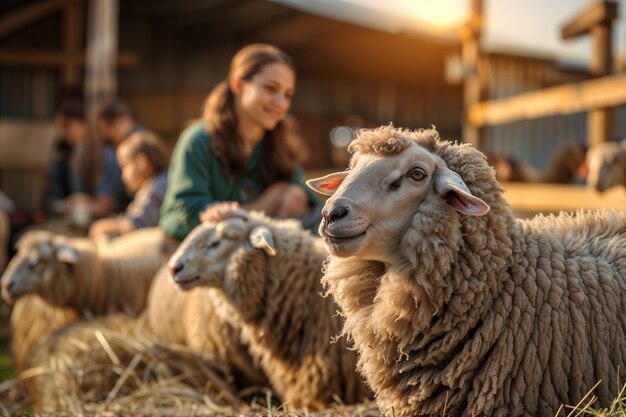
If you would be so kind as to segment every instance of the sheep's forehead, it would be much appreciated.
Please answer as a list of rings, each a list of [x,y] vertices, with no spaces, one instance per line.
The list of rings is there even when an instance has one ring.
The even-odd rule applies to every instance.
[[[231,239],[239,239],[245,236],[250,227],[250,221],[238,218],[229,218],[231,219],[226,219],[218,223],[215,228],[216,235],[222,238]]]
[[[441,164],[445,165],[444,161],[438,156],[416,143],[410,143],[412,144],[399,154],[391,156],[384,156],[371,153],[355,153],[351,162],[351,173],[356,175],[365,177],[366,180],[373,180],[375,176],[380,179],[388,177],[392,178],[397,177],[405,173],[413,167],[419,166],[432,172],[437,164]]]
[[[19,251],[24,257],[31,260],[44,259],[49,259],[53,257],[54,253],[54,248],[53,243],[51,239],[37,239],[39,240],[34,240],[22,246]]]

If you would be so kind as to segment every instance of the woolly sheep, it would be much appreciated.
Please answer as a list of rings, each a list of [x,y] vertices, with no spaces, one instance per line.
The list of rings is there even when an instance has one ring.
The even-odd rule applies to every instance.
[[[215,305],[225,297],[213,288],[195,288],[189,291],[180,291],[174,283],[168,268],[164,267],[158,272],[150,289],[146,308],[147,328],[151,336],[163,343],[184,345],[211,362],[222,364],[233,385],[242,388],[253,386],[267,386],[267,381],[264,375],[255,365],[248,352],[247,346],[240,342],[241,327],[231,320],[223,320],[216,313]]]
[[[587,153],[586,159],[589,171],[587,179],[587,185],[592,188],[601,192],[605,191],[614,186],[619,185],[626,186],[626,140],[619,142],[605,142],[597,144],[591,147]]]
[[[24,297],[15,304],[12,309],[10,322],[11,334],[11,345],[13,353],[13,366],[16,371],[21,371],[27,349],[41,338],[42,333],[59,328],[75,320],[75,314],[67,309],[55,308],[47,304],[38,296],[31,295]],[[13,202],[0,191],[0,271],[3,271],[6,265],[6,257],[8,253],[8,243],[10,236],[10,224],[8,215],[14,208]]]
[[[26,294],[37,294],[53,305],[74,308],[82,315],[100,315],[112,312],[125,312],[135,316],[144,308],[149,287],[162,259],[161,250],[163,243],[162,231],[157,228],[147,228],[131,232],[108,243],[97,244],[93,240],[84,238],[71,238],[41,230],[31,231],[24,235],[18,243],[18,252],[11,261],[1,280],[2,296],[10,302]]]
[[[322,241],[303,230],[298,222],[291,220],[272,220],[260,213],[252,212],[243,218],[238,217],[227,219],[217,224],[208,223],[197,226],[181,244],[168,263],[178,287],[185,289],[200,286],[214,287],[224,294],[231,308],[215,307],[222,318],[241,323],[241,337],[249,346],[252,357],[259,361],[273,387],[289,407],[323,408],[337,397],[349,403],[364,399],[368,395],[356,371],[356,356],[353,351],[347,350],[344,339],[332,344],[332,338],[341,331],[342,321],[336,314],[336,307],[331,298],[321,298],[321,265],[327,254]]]
[[[17,300],[11,315],[11,349],[14,367],[18,371],[22,369],[24,359],[33,345],[46,335],[74,321],[81,316],[101,315],[112,312],[123,311],[133,315],[138,314],[144,307],[149,285],[160,263],[161,232],[157,228],[137,231],[116,239],[107,244],[97,245],[91,240],[80,238],[70,238],[45,231],[32,231],[25,234],[18,243],[18,250],[1,279],[3,298],[10,303]]]
[[[11,311],[10,321],[12,364],[15,371],[20,372],[23,368],[24,361],[28,354],[30,348],[40,341],[43,336],[63,327],[68,324],[76,321],[79,317],[74,309],[52,306],[37,295],[28,294],[16,301]]]
[[[360,132],[349,148],[353,154],[349,170],[309,181],[311,188],[331,196],[325,204],[320,232],[330,251],[323,282],[339,305],[345,318],[344,333],[350,336],[359,354],[359,368],[375,392],[377,404],[381,410],[393,409],[396,416],[438,415],[554,416],[561,404],[575,404],[601,379],[596,395],[605,407],[618,391],[626,372],[626,211],[579,212],[575,215],[540,216],[528,221],[515,220],[493,173],[481,153],[471,146],[441,141],[435,129],[411,131],[386,126]]]
[[[194,353],[171,345],[163,345],[148,338],[143,334],[144,317],[133,318],[123,314],[113,314],[93,320],[82,320],[65,327],[49,335],[33,348],[26,360],[27,369],[18,376],[19,386],[31,401],[32,408],[38,412],[66,411],[70,409],[82,409],[88,404],[102,406],[117,398],[137,401],[137,393],[141,391],[150,393],[156,388],[162,391],[199,393],[216,398],[217,394],[235,404],[240,403],[222,378],[219,366],[204,360]],[[159,405],[167,407],[168,402],[175,403],[175,398],[159,398]]]

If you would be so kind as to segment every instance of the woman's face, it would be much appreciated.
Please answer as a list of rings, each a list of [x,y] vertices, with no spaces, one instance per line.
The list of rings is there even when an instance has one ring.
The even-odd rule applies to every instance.
[[[284,119],[290,107],[295,87],[295,74],[285,63],[277,62],[265,66],[249,80],[242,80],[236,87],[234,92],[239,100],[240,117],[245,117],[250,121],[266,130],[273,130],[280,121]]]

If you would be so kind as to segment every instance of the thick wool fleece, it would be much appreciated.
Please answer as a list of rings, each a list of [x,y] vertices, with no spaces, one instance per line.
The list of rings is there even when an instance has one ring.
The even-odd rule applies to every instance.
[[[242,338],[250,345],[250,352],[265,372],[273,387],[290,408],[295,407],[324,408],[339,398],[345,403],[355,403],[371,395],[356,370],[356,353],[347,349],[346,340],[342,338],[333,343],[332,339],[341,332],[343,318],[336,316],[337,306],[330,297],[322,298],[321,269],[327,253],[321,240],[288,221],[273,221],[257,213],[250,213],[250,229],[261,223],[271,229],[278,255],[269,257],[262,251],[243,244],[231,257],[226,274],[225,294],[231,308],[219,312],[226,319],[231,309],[236,310],[242,323]]]
[[[145,311],[148,333],[162,343],[172,343],[184,345],[207,360],[221,365],[223,374],[230,375],[237,387],[244,388],[252,386],[267,386],[268,384],[263,373],[254,363],[248,352],[248,347],[240,341],[241,328],[236,319],[237,313],[231,310],[230,314],[225,313],[230,319],[225,321],[217,314],[215,305],[220,305],[219,310],[229,307],[225,301],[221,301],[224,297],[223,293],[214,288],[195,288],[189,291],[180,291],[173,283],[168,269],[164,267],[159,270],[149,291],[147,306]]]
[[[12,309],[10,321],[11,323],[11,349],[12,363],[14,370],[18,373],[22,371],[24,362],[32,347],[49,334],[79,319],[77,312],[71,308],[56,307],[50,304],[37,295],[29,294],[17,300]]]
[[[434,415],[465,416],[554,416],[561,404],[576,404],[598,380],[603,380],[596,392],[600,405],[608,405],[626,374],[626,213],[605,211],[541,217],[528,221],[515,221],[492,171],[480,152],[468,145],[460,145],[436,140],[434,152],[461,176],[473,194],[489,204],[492,210],[483,217],[464,216],[452,209],[416,210],[411,227],[402,238],[402,264],[389,266],[376,262],[330,256],[325,269],[324,283],[341,308],[346,319],[344,333],[351,337],[359,355],[359,368],[375,392],[380,410],[393,410],[396,416]],[[419,143],[422,132],[418,132],[413,139]]]
[[[37,291],[40,296],[55,306],[74,308],[81,316],[97,316],[115,312],[124,312],[136,317],[145,307],[148,291],[154,276],[162,262],[161,248],[163,244],[162,232],[157,228],[147,228],[134,231],[105,244],[97,244],[93,240],[85,238],[71,238],[39,230],[28,233],[20,240],[18,252],[12,260],[3,276],[3,280],[30,280],[35,278],[42,283]],[[73,249],[77,257],[76,263],[70,264],[58,260],[57,255],[62,244]],[[39,269],[31,270],[28,265],[28,260],[33,256],[42,259]]]

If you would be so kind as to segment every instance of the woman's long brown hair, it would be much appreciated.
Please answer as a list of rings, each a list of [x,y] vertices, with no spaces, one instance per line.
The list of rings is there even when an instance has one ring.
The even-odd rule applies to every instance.
[[[236,78],[248,81],[268,64],[280,62],[285,64],[295,72],[295,68],[291,59],[286,53],[276,47],[266,44],[253,44],[243,48],[235,55],[231,61],[228,77],[214,88],[205,101],[203,116],[205,127],[212,140],[212,150],[220,161],[227,175],[234,177],[244,172],[245,160],[242,148],[243,143],[237,129],[238,119],[235,109],[235,103],[234,96],[229,86],[229,81]],[[262,182],[266,186],[279,181],[285,181],[292,177],[297,164],[302,157],[300,140],[295,131],[293,121],[286,119],[279,122],[273,130],[267,131],[263,140],[263,148],[260,164],[260,170]]]

